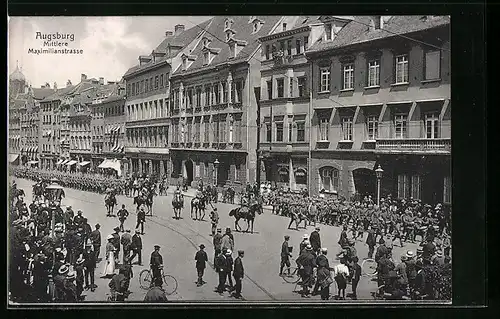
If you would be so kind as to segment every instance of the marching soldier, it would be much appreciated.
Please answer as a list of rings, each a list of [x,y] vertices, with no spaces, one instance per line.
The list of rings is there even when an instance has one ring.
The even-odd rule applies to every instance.
[[[118,216],[120,222],[120,226],[119,227],[122,232],[124,231],[124,226],[123,226],[125,221],[129,215],[129,213],[126,209],[124,204],[122,204],[122,208],[117,212],[117,216]]]

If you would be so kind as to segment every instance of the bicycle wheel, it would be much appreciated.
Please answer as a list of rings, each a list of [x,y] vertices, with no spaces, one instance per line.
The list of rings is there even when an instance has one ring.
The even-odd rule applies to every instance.
[[[377,273],[377,264],[374,259],[368,258],[363,261],[361,267],[363,271],[363,273],[369,276],[375,276]]]
[[[139,277],[140,286],[141,288],[146,290],[150,289],[151,285],[152,278],[151,273],[149,269],[145,269],[141,271]]]
[[[163,286],[164,290],[167,295],[171,295],[176,292],[178,285],[177,281],[174,277],[170,275],[164,274],[163,277]]]
[[[297,283],[300,279],[299,275],[298,274],[298,268],[294,267],[290,267],[289,269],[285,270],[284,271],[282,276],[286,283]]]

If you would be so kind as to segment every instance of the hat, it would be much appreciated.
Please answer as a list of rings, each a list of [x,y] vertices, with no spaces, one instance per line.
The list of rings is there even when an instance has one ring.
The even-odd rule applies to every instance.
[[[141,233],[139,229],[136,229],[135,232],[136,234],[140,234]]]
[[[76,260],[76,264],[82,264],[84,261],[83,257],[81,256]]]
[[[156,249],[160,249],[160,246],[158,245],[154,245],[155,250]]]
[[[108,235],[107,238],[107,240],[113,239],[114,238],[113,235]]]
[[[59,247],[58,247],[54,250],[57,252],[61,252],[63,250]]]
[[[385,244],[385,240],[382,238],[380,238],[379,243],[380,245]]]
[[[321,248],[321,252],[327,253],[326,252],[328,251],[327,248]]]
[[[221,232],[221,228],[217,228],[217,232]]]
[[[59,268],[58,273],[62,275],[65,274],[69,272],[69,268],[68,265],[64,264],[66,265],[63,265]]]
[[[228,248],[225,254],[225,255],[229,255],[228,256],[232,254],[232,251],[229,249]]]
[[[408,259],[406,255],[407,254],[403,254],[402,256],[401,254],[401,260],[404,261]]]
[[[308,234],[304,234],[303,237],[303,239],[309,239],[309,235]]]
[[[319,231],[320,229],[320,227],[317,227],[314,229]]]
[[[409,250],[406,252],[406,257],[409,258],[413,258],[414,256],[415,255],[413,251]]]
[[[199,248],[204,249],[205,247],[205,245],[204,244],[200,244],[199,247]]]
[[[290,239],[290,236],[289,235],[285,235],[284,238],[286,239]]]
[[[439,249],[436,253],[437,258],[438,257],[442,257],[443,256],[443,252],[440,250]]]
[[[125,230],[125,232],[130,233],[131,231],[132,230],[129,229]]]
[[[231,230],[231,228],[230,227],[226,227],[226,232],[230,232]]]
[[[243,255],[244,253],[244,251],[242,250],[238,250],[238,255]]]
[[[76,277],[76,272],[74,271],[70,271],[72,272],[68,272],[68,274],[66,276],[67,279],[75,279]]]
[[[77,214],[81,214],[84,213],[80,210],[78,210]]]
[[[118,227],[116,227],[112,230],[116,231],[120,231],[120,228]]]
[[[312,250],[312,247],[309,243],[306,247],[306,250]]]

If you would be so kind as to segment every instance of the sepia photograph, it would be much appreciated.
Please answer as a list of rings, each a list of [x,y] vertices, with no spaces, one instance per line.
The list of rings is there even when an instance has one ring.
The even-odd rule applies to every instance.
[[[452,304],[451,36],[450,15],[264,16],[8,16],[8,154],[7,297],[9,305],[194,304],[404,304]]]

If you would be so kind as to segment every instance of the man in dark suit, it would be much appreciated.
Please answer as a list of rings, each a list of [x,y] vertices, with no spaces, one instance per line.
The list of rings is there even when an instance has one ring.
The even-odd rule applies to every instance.
[[[160,253],[159,254],[160,248],[159,244],[154,246],[154,251],[151,255],[150,262],[150,266],[152,273],[152,277],[153,277],[151,282],[152,286],[156,283],[161,283],[160,288],[162,286],[163,282],[161,274],[161,270],[163,267],[163,259]]]
[[[280,270],[279,275],[281,276],[283,272],[283,269],[286,264],[288,272],[289,274],[289,267],[291,266],[289,258],[291,257],[291,254],[288,242],[290,238],[287,234],[285,237],[284,235],[284,241],[282,245],[281,252],[281,257]]]
[[[368,254],[368,258],[373,258],[374,249],[376,245],[375,235],[375,231],[370,227],[372,226],[368,226],[368,235],[366,240],[366,244],[367,244],[369,249]]]
[[[100,225],[98,224],[95,225],[95,229],[94,231],[90,233],[89,237],[92,242],[93,248],[95,255],[96,260],[98,260],[100,252],[101,246],[101,240]]]
[[[206,267],[206,262],[208,261],[208,257],[205,251],[204,250],[205,246],[206,245],[202,244],[199,246],[200,250],[195,255],[196,266],[198,277],[197,285],[198,287],[202,286],[205,282],[203,281],[203,277],[204,271]]]
[[[145,212],[143,207],[142,206],[137,214],[137,223],[135,228],[138,229],[139,229],[139,225],[141,228],[141,234],[144,235],[144,225],[146,218]]]
[[[115,248],[116,253],[114,256],[115,260],[115,264],[118,264],[120,249],[120,239],[121,239],[119,234],[120,230],[119,227],[115,227],[114,229],[115,233],[112,234],[113,238],[112,243]]]
[[[137,228],[135,232],[135,233],[132,237],[132,242],[131,247],[132,251],[132,255],[130,258],[130,262],[131,264],[136,255],[138,256],[138,265],[142,265],[142,239],[140,236],[140,232]]]
[[[96,287],[95,282],[95,278],[96,258],[97,252],[92,250],[92,245],[91,247],[90,243],[86,245],[86,248],[83,254],[85,271],[85,289],[89,289],[90,288],[92,292],[94,292]],[[90,278],[90,283],[89,281]]]
[[[244,277],[244,269],[242,261],[242,259],[244,256],[244,251],[239,249],[238,253],[238,257],[235,259],[234,264],[233,276],[235,280],[235,291],[233,295],[234,297],[238,299],[242,297],[241,295],[242,285],[242,280]]]
[[[309,240],[314,252],[317,254],[318,254],[321,247],[321,243],[320,234],[319,235],[320,228],[316,226],[315,231],[314,230],[311,234]]]
[[[132,236],[130,235],[130,231],[128,228],[123,235],[121,237],[121,243],[123,247],[123,263],[127,265],[128,261],[130,255],[132,240]]]

